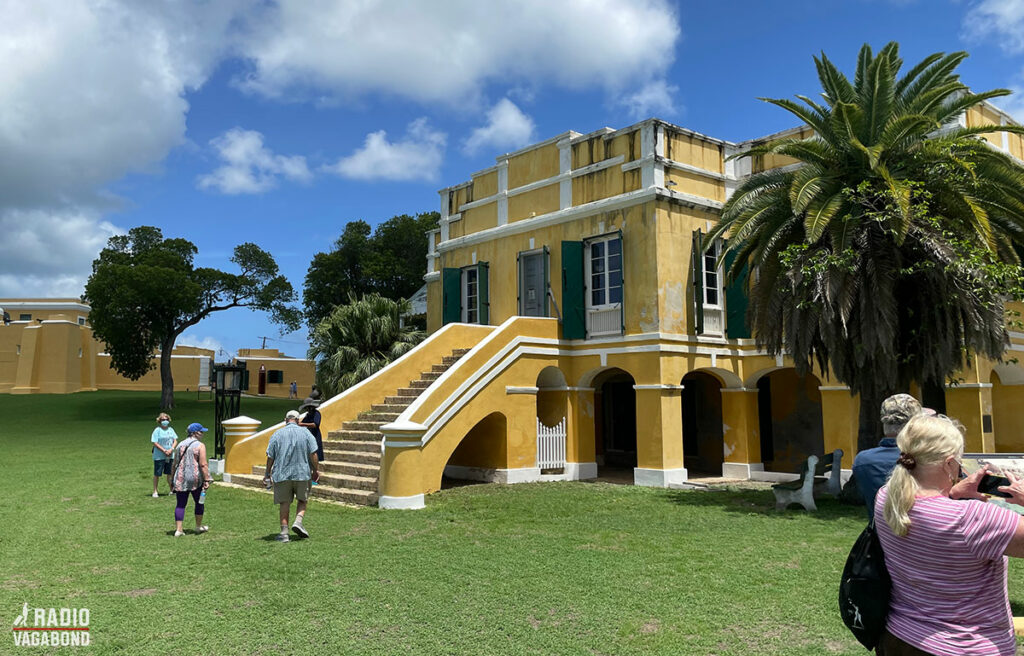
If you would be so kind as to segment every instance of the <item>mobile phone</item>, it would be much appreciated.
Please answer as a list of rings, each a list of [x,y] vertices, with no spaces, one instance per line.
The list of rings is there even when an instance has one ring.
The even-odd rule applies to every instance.
[[[978,490],[981,493],[1006,498],[1010,498],[1011,494],[1000,491],[996,488],[1003,486],[1009,486],[1010,482],[1008,478],[1000,476],[996,476],[991,474],[987,474],[979,481]]]

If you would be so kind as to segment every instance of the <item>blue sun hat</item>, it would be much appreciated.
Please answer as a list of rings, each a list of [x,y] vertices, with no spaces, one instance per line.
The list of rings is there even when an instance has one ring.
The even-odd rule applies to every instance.
[[[186,427],[189,434],[197,432],[208,432],[209,429],[205,428],[201,423],[195,422]]]

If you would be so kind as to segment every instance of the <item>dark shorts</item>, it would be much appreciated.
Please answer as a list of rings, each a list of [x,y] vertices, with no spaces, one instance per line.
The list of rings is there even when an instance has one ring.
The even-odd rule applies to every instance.
[[[169,475],[172,473],[172,462],[168,460],[153,460],[154,468],[154,476]]]

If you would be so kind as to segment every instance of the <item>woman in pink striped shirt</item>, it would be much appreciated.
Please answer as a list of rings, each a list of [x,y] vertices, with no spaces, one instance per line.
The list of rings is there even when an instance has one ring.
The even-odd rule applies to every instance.
[[[977,493],[978,476],[972,476],[965,496],[974,498],[955,500],[949,494],[960,477],[964,440],[958,428],[945,417],[919,416],[912,419],[896,438],[901,454],[886,486],[879,492],[875,506],[875,523],[893,585],[886,631],[877,653],[886,655],[983,656],[1014,656],[1015,640],[1007,591],[1007,556],[1024,557],[1024,519],[1016,513],[998,505],[983,503],[986,497]],[[1012,486],[1000,489],[1012,494],[1011,502],[1024,506],[1024,481],[1018,482],[1011,476]]]

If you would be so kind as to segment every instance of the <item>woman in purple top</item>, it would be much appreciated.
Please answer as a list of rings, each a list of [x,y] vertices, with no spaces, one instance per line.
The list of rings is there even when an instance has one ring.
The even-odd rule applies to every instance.
[[[1015,641],[1007,591],[1007,556],[1024,557],[1024,521],[1020,515],[1004,507],[982,502],[987,498],[977,492],[977,483],[987,468],[983,468],[958,487],[958,493],[974,498],[955,500],[949,494],[960,477],[964,439],[959,429],[946,417],[919,416],[912,419],[896,438],[901,453],[887,485],[879,491],[875,505],[875,523],[893,584],[887,626],[877,653],[886,655],[985,656],[1014,656]],[[999,489],[1012,494],[1011,502],[1024,506],[1024,481],[1018,482],[1011,476],[1011,486]]]

